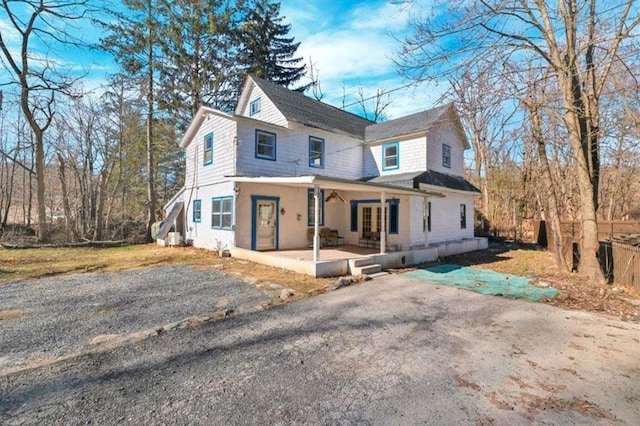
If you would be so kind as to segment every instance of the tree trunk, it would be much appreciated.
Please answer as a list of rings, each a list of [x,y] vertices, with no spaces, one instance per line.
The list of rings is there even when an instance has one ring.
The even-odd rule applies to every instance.
[[[74,241],[79,240],[78,235],[71,209],[69,199],[67,185],[66,174],[66,170],[64,160],[61,153],[57,152],[56,154],[58,159],[59,165],[59,176],[63,201],[63,206],[65,217],[65,230],[67,234],[71,233]]]
[[[553,237],[553,247],[555,260],[557,265],[560,270],[568,270],[568,265],[564,251],[564,237],[562,231],[557,199],[557,194],[554,186],[549,163],[546,152],[541,121],[538,111],[538,106],[532,101],[526,101],[525,104],[529,110],[531,120],[534,143],[536,144],[542,172],[543,190],[546,195],[547,218],[551,228]]]
[[[150,26],[149,30],[148,53],[147,100],[148,115],[147,120],[147,182],[148,204],[146,235],[147,242],[152,242],[151,228],[155,220],[156,195],[155,190],[153,148],[154,150],[153,137],[154,101],[154,90],[153,75],[154,71],[153,30]],[[148,4],[149,22],[152,22],[153,14],[152,1],[148,0]]]
[[[36,193],[37,207],[37,215],[38,221],[36,237],[38,242],[45,242],[49,240],[49,233],[46,214],[45,193],[45,180],[44,145],[43,134],[36,125],[37,128],[33,129],[35,133],[36,143],[36,173],[37,189]]]
[[[99,241],[103,239],[104,213],[104,208],[106,200],[107,192],[108,176],[107,169],[103,168],[101,171],[99,181],[96,212],[94,232],[93,240]]]

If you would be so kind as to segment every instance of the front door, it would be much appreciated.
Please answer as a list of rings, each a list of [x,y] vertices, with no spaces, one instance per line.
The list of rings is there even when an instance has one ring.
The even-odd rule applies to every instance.
[[[257,231],[256,246],[256,250],[272,250],[276,249],[276,221],[277,215],[276,208],[276,202],[269,200],[259,200],[257,203],[257,210],[255,227]]]

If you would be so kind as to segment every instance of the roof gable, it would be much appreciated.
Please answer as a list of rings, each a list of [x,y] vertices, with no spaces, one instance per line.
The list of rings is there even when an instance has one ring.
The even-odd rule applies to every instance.
[[[370,125],[366,128],[365,137],[365,142],[371,142],[391,139],[418,133],[423,133],[428,131],[432,126],[446,122],[452,122],[462,129],[459,118],[452,103],[441,106],[410,115],[380,123]],[[468,143],[462,131],[462,137],[467,148],[468,148]]]
[[[250,91],[250,84],[256,84],[289,122],[293,122],[363,140],[366,127],[374,122],[335,107],[313,99],[301,93],[290,90],[284,87],[263,79],[249,75],[236,110],[237,115],[245,109]]]
[[[183,149],[187,147],[190,143],[192,139],[197,133],[201,126],[203,121],[210,116],[217,116],[225,118],[231,120],[235,120],[233,116],[225,112],[208,107],[204,106],[201,106],[189,125],[182,138],[179,145]]]

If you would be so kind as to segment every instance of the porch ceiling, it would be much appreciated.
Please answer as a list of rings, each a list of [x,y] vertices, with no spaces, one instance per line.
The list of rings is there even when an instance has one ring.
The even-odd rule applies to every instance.
[[[416,189],[384,184],[379,184],[367,182],[354,181],[345,179],[321,176],[309,175],[307,176],[277,177],[278,176],[258,176],[254,177],[234,176],[229,177],[230,181],[241,183],[255,183],[270,184],[297,187],[311,188],[316,185],[324,189],[378,193],[384,192],[391,195],[399,195],[436,197],[441,198],[445,196],[442,193],[420,189]]]

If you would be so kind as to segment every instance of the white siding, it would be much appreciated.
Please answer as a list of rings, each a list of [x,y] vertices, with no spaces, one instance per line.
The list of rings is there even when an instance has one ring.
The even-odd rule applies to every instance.
[[[410,197],[410,224],[409,247],[406,248],[422,247],[427,245],[427,233],[425,232],[424,213],[425,202],[429,201],[422,197]]]
[[[383,146],[390,142],[381,143],[377,142],[366,145],[367,153],[364,157],[364,171],[366,177],[400,173],[426,171],[427,163],[427,140],[425,136],[410,139],[398,140],[399,146],[399,168],[387,171],[383,170]]]
[[[460,137],[460,135],[452,123],[447,122],[433,127],[428,134],[428,145],[427,162],[429,170],[460,176],[464,176],[464,142]],[[451,168],[443,167],[442,147],[444,143],[451,147]]]
[[[186,162],[185,185],[188,191],[192,186],[196,187],[221,181],[226,176],[235,174],[235,145],[236,123],[231,119],[213,115],[209,119],[205,119],[186,149],[185,158]],[[204,137],[213,131],[213,160],[211,164],[204,165]]]
[[[287,126],[287,121],[283,114],[279,111],[273,103],[256,84],[252,84],[252,88],[249,96],[247,99],[247,103],[240,114],[248,117],[282,126]],[[252,116],[250,113],[250,105],[255,99],[260,99],[260,111]]]
[[[234,195],[234,185],[230,182],[221,182],[223,183],[202,186],[186,191],[183,195],[185,206],[186,229],[185,234],[186,239],[193,242],[194,247],[210,249],[211,250],[217,249],[219,244],[222,248],[229,248],[234,246],[235,240],[233,230],[226,230],[212,229],[211,209],[213,197],[225,197]],[[198,199],[201,200],[201,222],[197,223],[193,222],[193,201]],[[232,211],[232,224],[236,223],[237,212]]]
[[[465,238],[470,238],[474,236],[474,223],[473,218],[474,212],[473,208],[474,196],[463,194],[445,191],[443,189],[444,198],[431,198],[432,207],[431,214],[431,232],[428,233],[428,240],[429,244]],[[466,204],[466,228],[461,230],[460,215],[460,204]]]
[[[238,174],[254,176],[267,175],[271,176],[280,175],[288,176],[293,175],[319,175],[336,177],[348,179],[359,179],[362,175],[362,143],[354,139],[324,131],[296,124],[295,129],[290,129],[274,126],[256,121],[238,118]],[[255,158],[255,141],[257,129],[276,134],[276,161]],[[321,138],[325,140],[325,161],[324,168],[309,167],[309,136]]]

